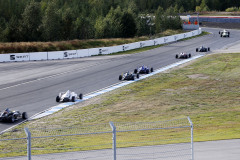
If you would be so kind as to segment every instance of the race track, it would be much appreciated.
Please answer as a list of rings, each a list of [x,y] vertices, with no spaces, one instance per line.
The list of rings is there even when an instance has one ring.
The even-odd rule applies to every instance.
[[[119,82],[118,77],[123,71],[133,71],[136,67],[144,64],[150,67],[160,68],[181,60],[175,58],[175,54],[179,52],[191,52],[192,56],[199,54],[195,52],[196,47],[203,45],[212,49],[210,50],[215,50],[223,48],[240,40],[240,31],[234,30],[230,30],[231,32],[230,38],[219,38],[218,29],[203,28],[203,30],[214,33],[212,34],[197,38],[170,44],[165,46],[148,51],[140,53],[128,55],[106,56],[99,56],[76,59],[48,61],[29,62],[7,63],[0,63],[0,111],[8,107],[13,110],[27,111],[29,117],[35,114],[58,104],[55,100],[56,97],[59,92],[69,90],[74,91],[79,94],[80,93],[86,94]],[[14,124],[8,123],[0,123],[0,132],[12,126]]]

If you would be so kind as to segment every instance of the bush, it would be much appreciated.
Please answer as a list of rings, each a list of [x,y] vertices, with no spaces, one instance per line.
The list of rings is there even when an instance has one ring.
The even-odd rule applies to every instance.
[[[230,7],[232,8],[228,8],[227,7],[226,12],[235,12],[240,10],[240,8],[236,7]]]

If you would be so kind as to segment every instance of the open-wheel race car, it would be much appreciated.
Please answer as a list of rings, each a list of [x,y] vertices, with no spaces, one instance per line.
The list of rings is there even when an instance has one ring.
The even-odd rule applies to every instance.
[[[225,30],[219,31],[220,37],[230,37],[230,32],[229,31],[224,29]]]
[[[139,67],[136,69],[134,69],[134,74],[150,74],[148,73],[153,72],[153,67],[150,68],[150,69],[146,66],[142,65],[144,66]]]
[[[206,47],[202,46],[198,48],[196,48],[196,52],[206,52],[210,51],[210,47]]]
[[[79,96],[74,92],[72,92],[68,90],[69,91],[64,92],[60,92],[58,96],[56,98],[56,102],[75,102],[77,98],[81,99],[83,98],[83,94],[81,94],[83,93],[79,94]]]
[[[176,54],[175,58],[180,59],[184,59],[191,58],[191,53],[187,54],[187,53],[182,52],[177,54]]]
[[[12,123],[20,119],[27,119],[28,117],[26,112],[21,113],[20,111],[11,111],[11,110],[7,108],[7,109],[4,110],[4,111],[0,113],[0,121],[5,122],[12,122]]]
[[[137,78],[139,78],[139,74],[138,73],[136,74],[130,73],[129,71],[124,73],[120,75],[119,76],[119,80],[135,80],[135,76]]]

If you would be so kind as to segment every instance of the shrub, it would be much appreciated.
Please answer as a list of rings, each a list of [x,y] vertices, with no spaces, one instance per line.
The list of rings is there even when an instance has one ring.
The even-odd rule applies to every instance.
[[[232,8],[228,8],[227,7],[226,12],[234,12],[239,11],[240,8],[236,7],[230,7]]]

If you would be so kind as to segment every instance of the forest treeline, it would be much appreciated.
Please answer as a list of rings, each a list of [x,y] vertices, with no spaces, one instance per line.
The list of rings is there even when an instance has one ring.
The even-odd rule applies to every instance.
[[[221,11],[231,7],[239,7],[240,1],[236,0],[0,0],[0,42],[16,42],[23,41],[27,42],[36,41],[54,41],[78,39],[112,38],[122,38],[155,34],[163,31],[167,29],[177,29],[181,28],[181,21],[178,15],[179,12],[217,10]],[[154,15],[155,18],[149,15]]]

